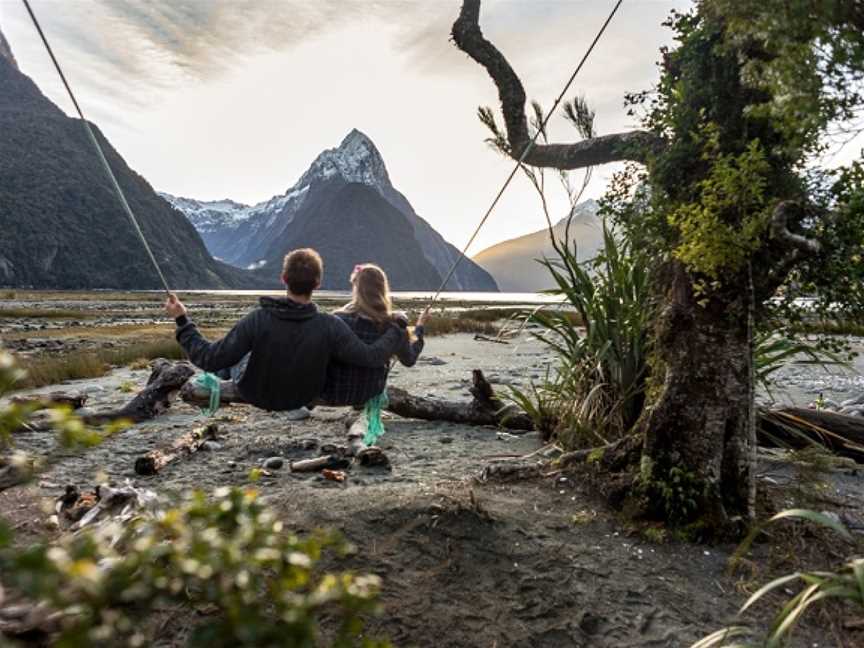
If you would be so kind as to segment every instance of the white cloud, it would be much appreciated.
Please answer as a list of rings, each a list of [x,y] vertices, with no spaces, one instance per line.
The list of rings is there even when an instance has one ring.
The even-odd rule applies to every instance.
[[[483,70],[449,43],[450,27],[458,12],[460,0],[152,0],[31,0],[89,117],[98,123],[128,162],[159,189],[200,198],[233,198],[249,204],[282,192],[293,183],[320,150],[336,144],[352,126],[366,131],[381,149],[395,184],[447,239],[460,246],[509,170],[509,163],[488,150],[482,141],[486,134],[475,116],[476,106],[497,104],[496,89]],[[486,0],[481,17],[483,30],[509,58],[531,96],[548,107],[612,6],[611,0]],[[686,5],[686,1],[633,0],[625,3],[575,84],[598,111],[597,129],[607,133],[633,125],[622,109],[624,91],[647,88],[655,81],[657,50],[670,36],[659,26],[671,7]],[[22,67],[56,103],[68,110],[69,104],[18,0],[0,0],[0,22]],[[507,194],[477,247],[539,228],[541,218],[531,189],[518,182]],[[567,140],[572,131],[559,120],[552,125],[555,136]],[[588,194],[601,195],[604,184],[595,179]]]

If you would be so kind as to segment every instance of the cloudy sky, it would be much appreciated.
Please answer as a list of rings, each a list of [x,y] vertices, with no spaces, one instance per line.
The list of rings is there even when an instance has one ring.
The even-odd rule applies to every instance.
[[[461,247],[511,168],[482,142],[486,132],[475,116],[478,105],[497,105],[494,86],[483,70],[449,43],[449,28],[458,12],[457,0],[30,0],[89,118],[99,124],[130,165],[161,191],[201,199],[230,198],[247,204],[265,200],[290,188],[321,150],[336,145],[352,127],[366,132],[381,150],[394,184],[449,241]],[[502,49],[524,81],[529,96],[549,106],[612,7],[613,0],[485,0],[480,20],[485,33]],[[624,92],[650,88],[657,78],[655,63],[659,46],[669,42],[669,32],[660,25],[671,9],[688,7],[689,1],[626,0],[577,81],[575,93],[583,94],[597,111],[596,130],[605,134],[637,125],[622,110]],[[72,109],[19,0],[0,0],[0,28],[6,35],[21,67],[65,111]],[[472,251],[544,226],[538,200],[522,180],[508,192]],[[602,195],[611,168],[596,171],[586,196]],[[551,134],[562,141],[574,138],[566,124],[556,120]],[[558,195],[554,207],[563,215],[563,202]]]

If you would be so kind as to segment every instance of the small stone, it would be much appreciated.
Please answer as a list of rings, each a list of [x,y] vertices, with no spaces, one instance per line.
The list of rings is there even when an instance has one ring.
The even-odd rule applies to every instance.
[[[443,437],[439,439],[439,442],[443,444],[449,444],[453,442],[455,440],[451,437]]]
[[[59,519],[56,514],[48,517],[45,523],[45,527],[50,530],[56,530],[60,527],[59,523]]]
[[[263,462],[262,467],[268,470],[277,470],[282,468],[284,464],[284,459],[281,457],[270,457]]]
[[[222,445],[217,442],[208,440],[202,443],[199,449],[203,451],[217,451],[222,449]]]
[[[82,417],[91,416],[95,413],[93,409],[89,407],[82,407],[76,410],[75,409],[75,414]]]
[[[87,394],[96,393],[100,393],[105,391],[104,387],[100,385],[91,385],[84,388],[83,392]]]
[[[237,467],[237,462],[233,461],[231,461],[227,463],[227,467],[231,469],[233,469]]]
[[[432,356],[427,358],[422,359],[422,363],[432,366],[439,366],[446,365],[447,362],[437,357]]]

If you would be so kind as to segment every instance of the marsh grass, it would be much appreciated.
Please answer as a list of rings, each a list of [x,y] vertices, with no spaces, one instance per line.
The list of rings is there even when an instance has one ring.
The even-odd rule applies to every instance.
[[[486,321],[455,316],[436,316],[428,320],[425,326],[425,334],[428,336],[435,336],[459,333],[467,333],[480,334],[490,336],[495,336],[500,328],[491,321]]]
[[[112,367],[131,365],[137,368],[145,367],[149,360],[156,358],[180,359],[184,356],[178,344],[172,338],[133,343],[119,348],[103,349],[95,351],[76,351],[62,355],[48,355],[25,360],[21,363],[27,375],[15,386],[19,389],[32,388],[61,383],[68,380],[95,378],[106,375]]]
[[[0,308],[0,319],[70,319],[77,320],[94,318],[96,315],[92,312],[64,309],[12,308]]]

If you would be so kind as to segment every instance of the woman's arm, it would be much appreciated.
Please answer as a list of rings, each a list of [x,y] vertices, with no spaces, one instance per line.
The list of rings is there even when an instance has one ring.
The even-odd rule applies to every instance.
[[[427,307],[418,319],[417,323],[414,330],[415,340],[411,341],[407,335],[403,344],[397,352],[397,357],[402,365],[407,367],[411,367],[415,365],[424,347],[425,323],[429,315],[429,308]],[[401,324],[404,320],[404,325],[407,330],[407,316],[403,319],[396,319]]]

